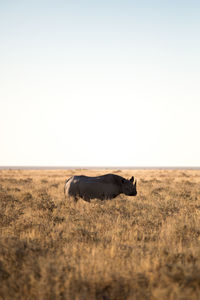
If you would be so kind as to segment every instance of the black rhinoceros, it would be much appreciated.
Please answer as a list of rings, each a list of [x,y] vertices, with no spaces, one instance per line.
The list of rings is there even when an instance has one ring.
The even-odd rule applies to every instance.
[[[136,180],[135,183],[133,175],[130,180],[128,180],[120,176],[113,174],[108,174],[100,176],[94,177],[82,176],[84,175],[70,177],[70,178],[66,180],[64,190],[65,196],[74,198],[75,201],[77,201],[79,197],[86,201],[90,202],[90,200],[95,198],[103,200],[106,199],[112,199],[122,193],[128,196],[137,196],[136,184]]]

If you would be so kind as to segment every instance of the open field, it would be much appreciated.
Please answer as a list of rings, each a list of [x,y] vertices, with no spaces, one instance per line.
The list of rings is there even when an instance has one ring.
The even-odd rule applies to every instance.
[[[200,299],[200,171],[196,170],[89,170],[0,170],[0,299],[35,299],[39,300],[58,299],[105,299],[174,299],[179,300]],[[122,195],[111,201],[102,201],[95,200],[89,203],[80,200],[76,206],[66,201],[63,192],[65,179],[74,174],[82,174],[94,176],[111,172],[126,177],[135,176],[138,181],[138,197],[129,197]]]

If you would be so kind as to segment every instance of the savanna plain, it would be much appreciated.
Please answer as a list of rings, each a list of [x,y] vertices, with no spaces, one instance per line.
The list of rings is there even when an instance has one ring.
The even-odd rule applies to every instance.
[[[200,170],[93,170],[76,169],[72,170],[0,170],[0,299],[53,299],[81,300],[88,299],[183,299],[200,299]],[[113,173],[129,179],[132,175],[138,180],[137,188],[138,194],[135,198],[121,195],[114,199],[105,201],[93,200],[90,204],[80,199],[76,205],[64,198],[64,183],[66,179],[75,174],[80,174],[92,176],[101,175],[107,173]]]

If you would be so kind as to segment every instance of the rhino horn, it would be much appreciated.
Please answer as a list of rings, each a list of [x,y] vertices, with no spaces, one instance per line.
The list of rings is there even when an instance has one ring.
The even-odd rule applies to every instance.
[[[132,176],[130,180],[130,182],[134,183],[132,182],[134,182],[134,177]]]

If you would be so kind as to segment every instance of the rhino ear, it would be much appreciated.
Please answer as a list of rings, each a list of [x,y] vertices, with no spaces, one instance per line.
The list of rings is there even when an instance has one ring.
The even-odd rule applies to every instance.
[[[130,182],[134,183],[132,182],[134,182],[134,177],[132,176],[130,180]]]

